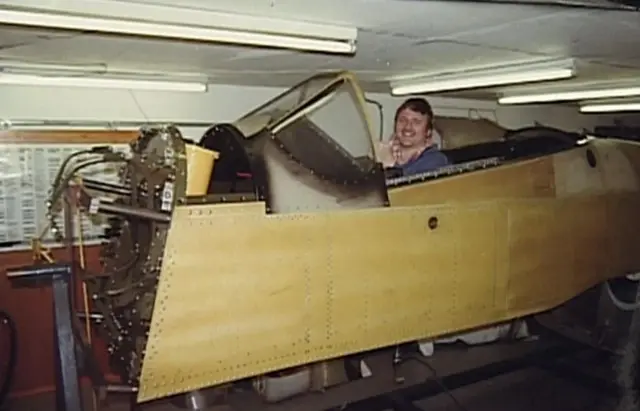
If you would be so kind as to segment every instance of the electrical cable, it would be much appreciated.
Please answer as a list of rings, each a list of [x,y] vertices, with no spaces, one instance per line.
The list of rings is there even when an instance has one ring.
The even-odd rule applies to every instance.
[[[48,207],[49,229],[53,232],[54,238],[61,239],[60,229],[56,223],[55,218],[57,210],[56,207],[58,204],[64,190],[72,179],[77,176],[78,171],[91,166],[106,163],[124,162],[126,159],[118,153],[108,153],[98,159],[88,160],[73,167],[70,172],[63,176],[57,186],[52,187],[52,193],[48,202]]]
[[[67,167],[72,159],[79,156],[87,154],[94,154],[103,155],[111,152],[111,146],[96,146],[86,150],[81,150],[73,153],[66,157],[62,163],[54,179],[53,185],[54,187],[59,185],[62,178]]]
[[[438,374],[437,370],[427,361],[413,355],[406,358],[406,360],[413,360],[419,363],[424,366],[430,370],[433,376],[433,380],[440,386],[445,394],[453,401],[457,408],[461,411],[469,411],[466,407],[462,405],[460,401],[456,398],[448,387],[444,383],[442,379]]]
[[[57,202],[70,181],[77,175],[79,171],[93,165],[97,165],[105,163],[114,163],[127,161],[120,153],[110,152],[91,159],[78,164],[74,164],[74,167],[65,175],[61,175],[59,180],[52,186],[52,193],[48,201],[52,208]]]
[[[622,311],[628,312],[633,311],[640,308],[640,299],[637,300],[631,303],[626,302],[619,299],[615,294],[612,288],[609,279],[603,283],[607,292],[607,293],[615,307]]]

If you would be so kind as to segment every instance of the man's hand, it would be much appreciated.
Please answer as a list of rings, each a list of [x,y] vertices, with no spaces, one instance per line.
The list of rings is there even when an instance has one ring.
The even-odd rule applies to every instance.
[[[383,165],[385,168],[394,166],[395,160],[392,150],[391,145],[388,143],[379,142],[376,149],[378,159]]]
[[[396,140],[393,138],[388,142],[379,142],[377,150],[379,159],[382,163],[384,167],[392,167],[401,161],[402,153]]]

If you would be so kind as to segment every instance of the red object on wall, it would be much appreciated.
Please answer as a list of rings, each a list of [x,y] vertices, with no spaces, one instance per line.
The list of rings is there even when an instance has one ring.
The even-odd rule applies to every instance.
[[[17,327],[18,356],[10,397],[16,397],[52,391],[55,386],[53,331],[53,299],[50,285],[40,288],[15,288],[6,276],[6,269],[32,264],[32,251],[13,251],[0,253],[0,265],[2,269],[0,276],[0,309],[5,310],[13,319]],[[103,372],[110,380],[115,379],[108,366],[108,357],[106,346],[97,334],[96,325],[92,325],[92,344],[94,353]],[[85,250],[87,269],[93,272],[100,272],[99,256],[99,246],[87,246]],[[84,311],[81,283],[78,279],[76,294],[76,311]],[[61,261],[68,260],[68,252],[63,249],[56,249],[52,252],[54,259]]]

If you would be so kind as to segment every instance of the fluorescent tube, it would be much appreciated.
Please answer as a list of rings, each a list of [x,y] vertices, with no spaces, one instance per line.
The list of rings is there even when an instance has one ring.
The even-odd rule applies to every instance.
[[[622,103],[593,103],[585,104],[580,106],[580,111],[584,113],[598,113],[615,112],[636,111],[640,112],[640,102],[636,102]]]
[[[6,74],[0,74],[0,84],[5,85],[50,86],[73,87],[100,88],[125,89],[161,91],[202,92],[207,92],[207,85],[200,83],[161,81],[107,78],[85,77],[67,77],[45,76]]]
[[[610,98],[622,98],[627,97],[640,96],[640,87],[618,87],[616,88],[586,89],[571,91],[562,91],[530,94],[514,95],[506,95],[499,98],[499,104],[512,104],[541,103],[561,101],[592,100]]]
[[[535,63],[530,66],[522,66],[518,68],[486,70],[476,74],[465,73],[417,78],[405,81],[399,80],[391,81],[392,94],[401,95],[438,92],[498,86],[565,79],[573,77],[575,73],[572,60],[565,60],[554,64],[541,65]]]
[[[0,23],[24,26],[99,32],[160,38],[198,41],[272,47],[308,51],[316,51],[332,53],[354,53],[356,48],[355,41],[357,30],[353,30],[353,36],[342,40],[328,39],[299,35],[270,33],[261,33],[257,27],[252,31],[247,31],[191,25],[183,25],[175,23],[159,23],[110,18],[104,18],[74,15],[33,12],[0,9]]]

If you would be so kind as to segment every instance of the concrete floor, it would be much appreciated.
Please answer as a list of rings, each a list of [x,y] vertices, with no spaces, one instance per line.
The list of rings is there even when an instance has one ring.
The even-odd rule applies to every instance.
[[[550,374],[546,371],[531,369],[508,374],[451,392],[458,402],[452,400],[450,396],[444,393],[425,400],[414,402],[414,411],[539,411],[614,411],[615,401],[595,391]],[[43,411],[54,410],[49,395],[27,401],[23,400],[6,409],[14,411]],[[127,411],[128,407],[124,399],[112,398],[109,405],[99,411]],[[152,406],[143,406],[139,411],[174,411],[182,409],[169,404],[159,404]],[[223,410],[218,407],[211,411]],[[85,411],[92,411],[91,406]]]
[[[558,411],[615,411],[615,400],[610,392],[608,397],[601,381],[612,381],[610,358],[590,351],[586,351],[556,361],[552,367],[541,365],[525,368],[450,391],[438,390],[436,395],[394,408],[398,411],[531,411],[535,410]],[[415,361],[406,365],[405,373],[411,386],[432,378],[434,369],[440,377],[501,360],[515,355],[517,351],[536,351],[536,346],[553,345],[540,341],[535,343],[490,344],[478,347],[464,347],[436,350],[436,355],[428,360],[433,369]],[[229,407],[213,407],[211,411],[278,411],[305,410],[315,405],[314,410],[329,408],[322,404],[328,394],[315,393],[310,400],[284,402],[284,404],[267,406],[261,402],[250,401],[239,407],[235,403],[233,410]],[[387,382],[393,379],[372,367],[375,375],[381,375],[381,379],[387,381],[386,386],[369,381],[369,392],[359,381],[332,389],[334,393],[342,391],[343,398],[363,398],[384,392],[389,392],[399,389]],[[13,411],[55,411],[53,394],[25,399],[15,400],[6,409]],[[99,411],[129,411],[128,397],[121,394],[110,394],[108,401]],[[136,411],[175,411],[183,409],[172,404],[168,401],[160,401],[139,406]],[[588,378],[578,378],[566,371],[568,366],[572,369],[579,369],[580,374],[599,378],[595,382]],[[94,410],[88,393],[85,411]],[[387,352],[376,354],[387,364],[391,363],[386,358]],[[375,365],[376,357],[372,356],[372,364]],[[379,408],[370,411],[383,411]]]
[[[599,392],[555,376],[544,370],[528,369],[499,377],[452,391],[455,401],[449,395],[444,393],[412,404],[416,408],[407,408],[413,411],[516,411],[613,411],[615,407],[615,399],[606,396]],[[16,402],[7,409],[14,411],[43,411],[56,409],[52,406],[52,399],[50,395]],[[99,411],[129,411],[126,398],[114,396],[110,399],[110,403]],[[140,407],[140,411],[174,411],[182,409],[171,404],[154,404]],[[223,411],[225,408],[217,407],[210,411]],[[93,410],[89,402],[86,411]]]
[[[448,395],[442,395],[414,403],[420,410],[457,411],[593,411],[615,411],[615,401],[597,392],[560,378],[552,376],[547,372],[540,370],[527,370],[499,377],[453,392],[456,399],[465,408],[460,408]]]

